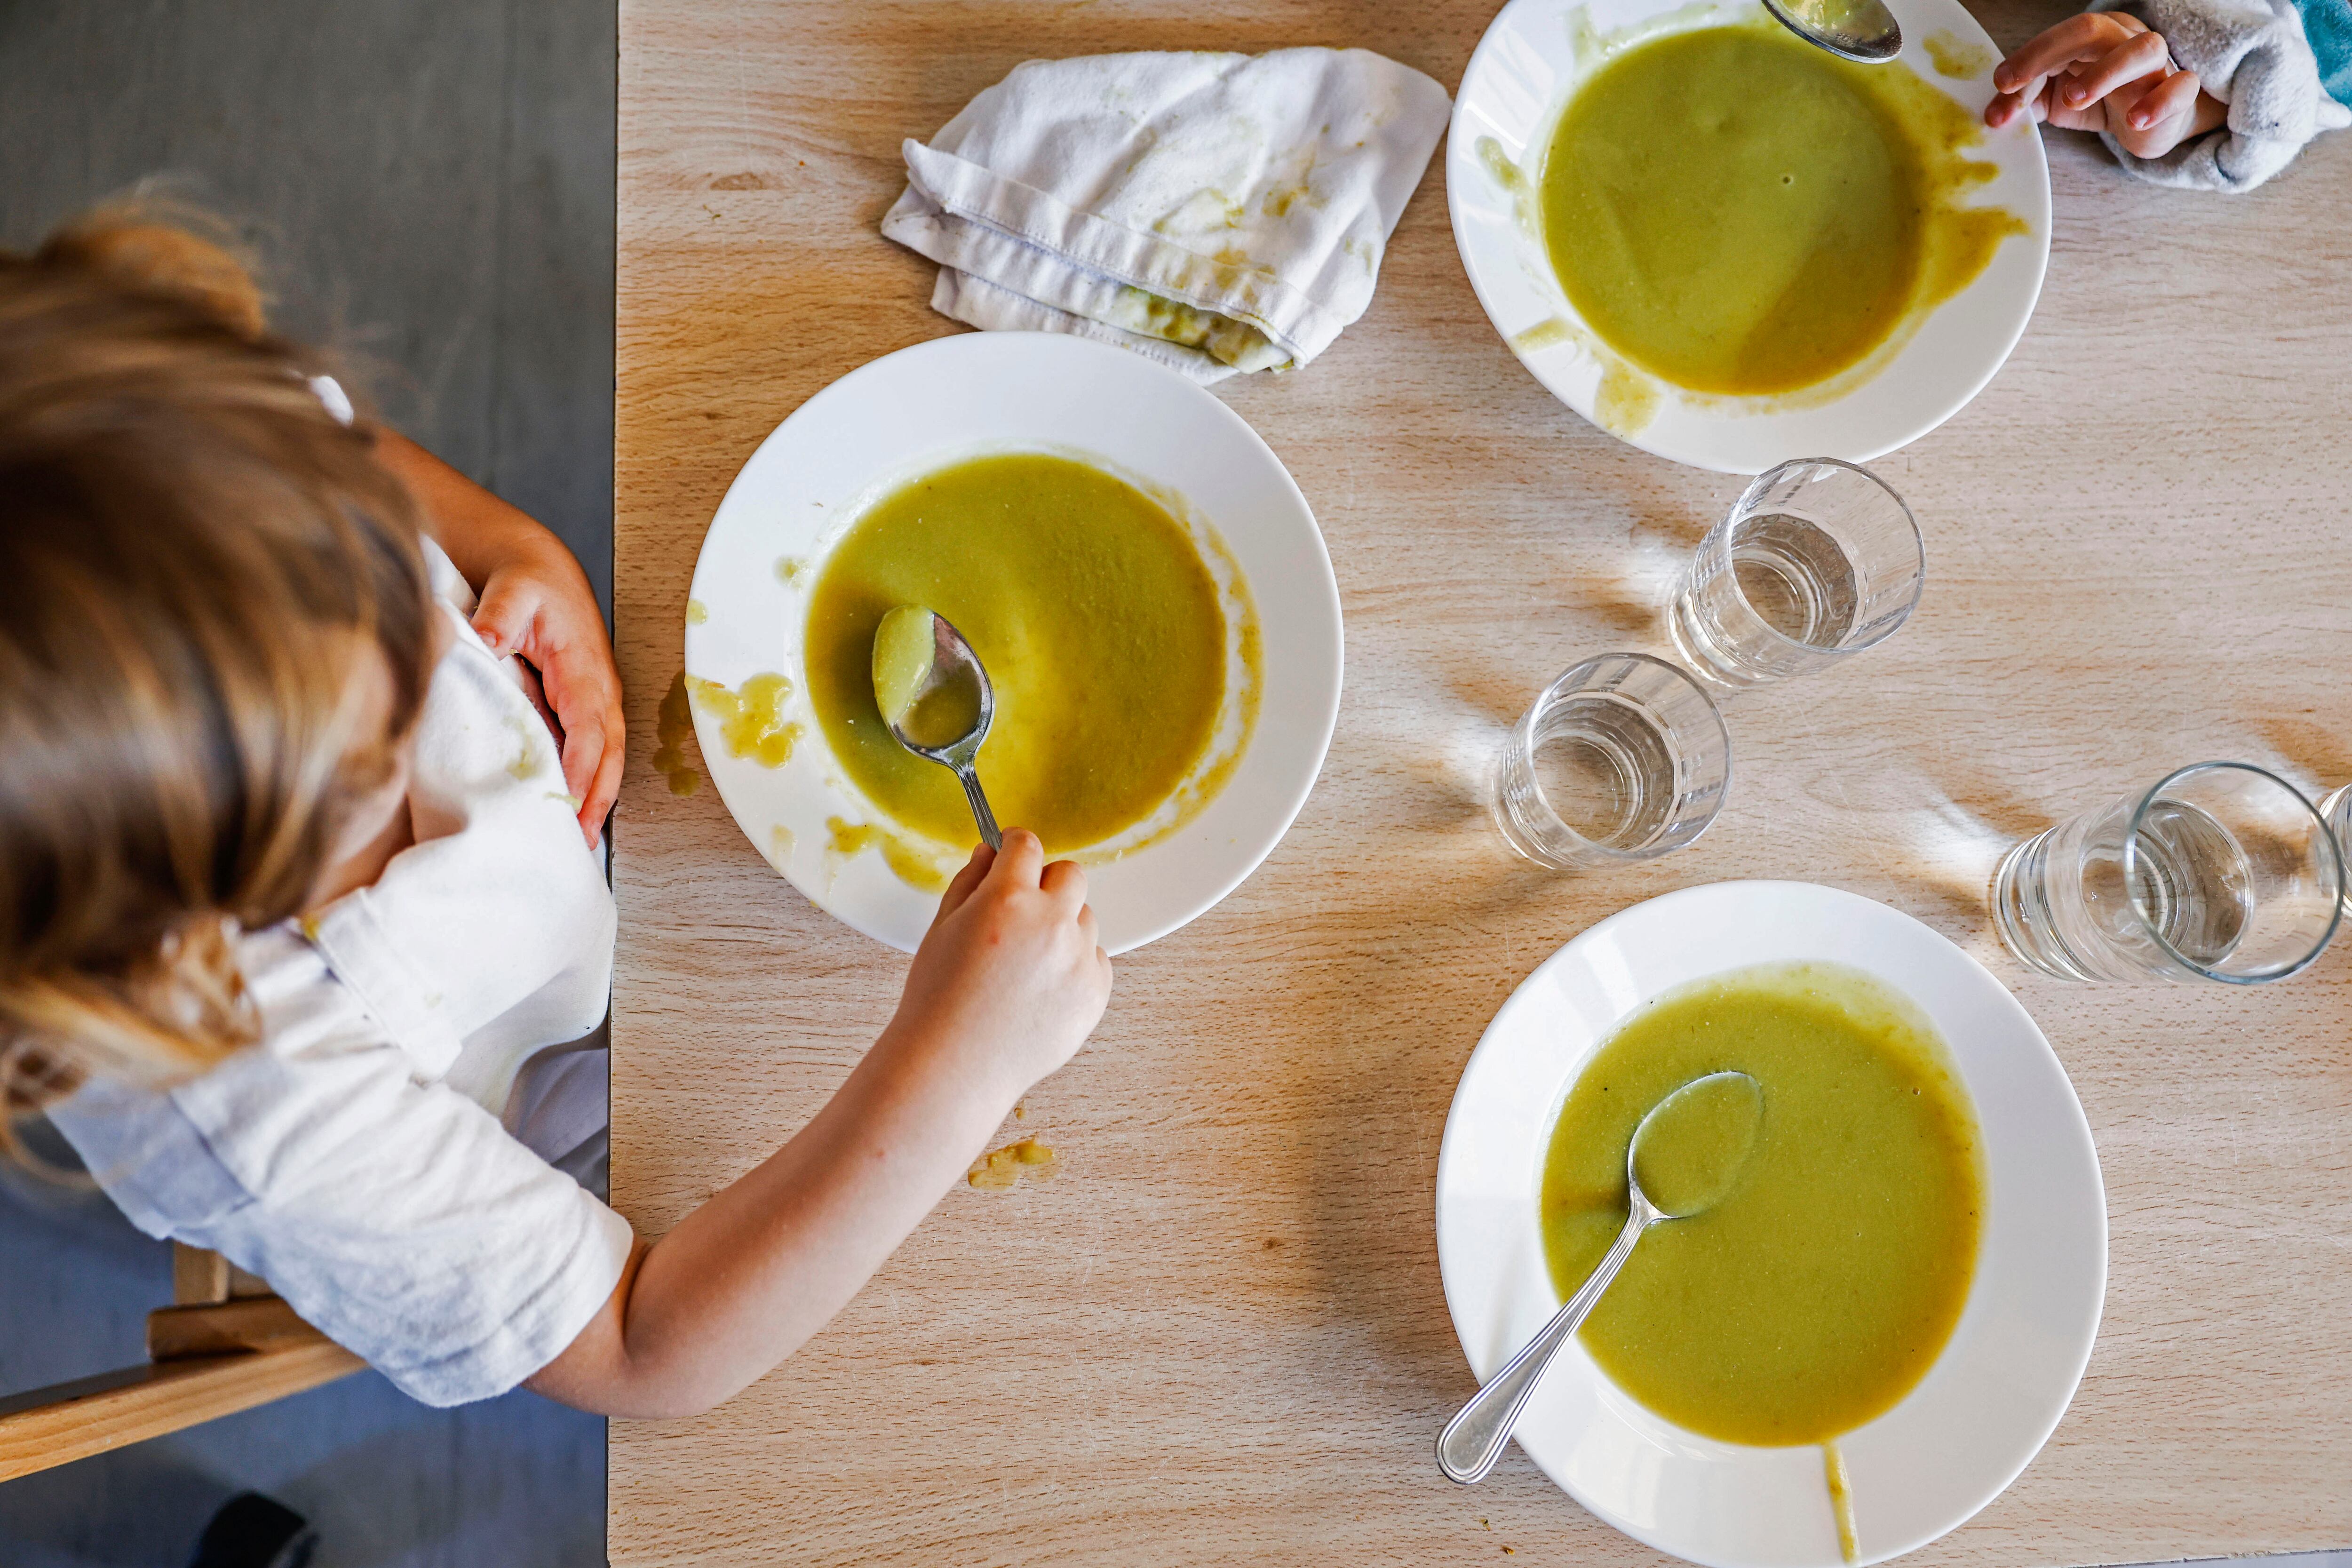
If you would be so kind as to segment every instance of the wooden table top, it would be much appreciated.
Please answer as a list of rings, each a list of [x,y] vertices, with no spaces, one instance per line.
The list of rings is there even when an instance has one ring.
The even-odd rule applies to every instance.
[[[2045,1450],[2005,1494],[1917,1562],[2113,1563],[2352,1544],[2352,943],[2291,984],[2248,991],[2074,988],[2032,977],[1996,949],[1982,889],[2005,843],[2193,759],[2265,761],[2311,788],[2351,779],[2352,518],[2352,134],[2336,133],[2251,197],[2171,193],[2127,181],[2087,137],[2050,138],[2057,219],[2048,282],[2027,337],[1988,391],[1941,429],[1874,466],[1915,507],[1928,539],[1929,587],[1901,636],[1839,671],[1737,700],[1735,792],[1701,844],[1641,868],[1553,876],[1510,857],[1486,816],[1484,774],[1507,725],[1551,675],[1595,651],[1665,648],[1659,610],[1667,578],[1740,484],[1644,455],[1588,426],[1520,369],[1477,308],[1446,225],[1442,149],[1391,243],[1371,310],[1307,371],[1220,388],[1297,476],[1328,540],[1347,616],[1349,666],[1338,733],[1314,795],[1265,866],[1213,912],[1120,963],[1110,1013],[1081,1057],[1032,1094],[1024,1123],[1064,1155],[1057,1180],[1001,1194],[957,1189],[828,1331],[772,1375],[705,1418],[613,1426],[609,1548],[614,1563],[1412,1563],[1661,1561],[1587,1515],[1514,1450],[1488,1484],[1459,1489],[1434,1469],[1432,1435],[1474,1385],[1444,1310],[1432,1226],[1435,1154],[1454,1080],[1486,1022],[1538,961],[1608,912],[1675,888],[1747,876],[1822,880],[1910,911],[1982,958],[2038,1018],[2073,1077],[2099,1143],[2113,1224],[2106,1317],[2080,1394]],[[620,16],[616,613],[631,729],[615,863],[623,923],[614,1008],[614,1202],[650,1237],[772,1151],[820,1106],[891,1012],[906,961],[824,916],[771,871],[709,789],[676,798],[648,763],[701,534],[734,471],[774,425],[841,374],[953,326],[927,309],[933,268],[876,233],[904,180],[899,153],[1023,59],[1135,48],[1363,45],[1456,85],[1495,0],[882,0],[730,5],[625,0]],[[2058,17],[2058,5],[1997,0],[1985,20],[2006,47]]]

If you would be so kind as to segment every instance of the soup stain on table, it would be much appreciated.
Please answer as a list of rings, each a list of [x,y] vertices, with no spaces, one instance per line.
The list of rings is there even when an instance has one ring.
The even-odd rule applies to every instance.
[[[695,735],[687,675],[681,670],[675,678],[659,706],[656,723],[656,748],[651,759],[654,768],[664,775],[671,795],[690,796],[700,787],[701,776],[687,755],[686,747]]]

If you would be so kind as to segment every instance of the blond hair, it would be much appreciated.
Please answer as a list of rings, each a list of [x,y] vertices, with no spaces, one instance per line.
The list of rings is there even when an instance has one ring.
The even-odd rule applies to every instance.
[[[71,1091],[91,1075],[157,1084],[202,1071],[257,1037],[257,1022],[236,965],[235,937],[299,913],[335,842],[342,804],[391,775],[394,745],[420,707],[430,658],[425,581],[411,499],[373,456],[371,435],[331,417],[305,380],[321,369],[316,354],[268,332],[261,293],[232,251],[174,216],[117,205],[68,224],[30,256],[0,252],[0,1142],[13,1145],[12,1119]],[[371,647],[392,676],[389,733],[360,715]]]

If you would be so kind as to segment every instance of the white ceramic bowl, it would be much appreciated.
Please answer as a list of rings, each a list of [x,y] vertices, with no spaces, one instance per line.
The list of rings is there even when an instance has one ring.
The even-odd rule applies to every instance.
[[[727,805],[760,853],[819,907],[895,948],[912,952],[929,923],[938,899],[902,881],[873,849],[847,856],[832,849],[828,822],[888,823],[841,773],[809,706],[801,657],[808,595],[827,552],[864,505],[904,479],[963,458],[1001,450],[1047,450],[1091,458],[1177,496],[1221,538],[1253,593],[1261,632],[1263,679],[1255,729],[1223,788],[1174,834],[1087,871],[1105,948],[1118,953],[1169,932],[1213,906],[1255,868],[1286,829],[1311,790],[1333,731],[1341,683],[1342,625],[1336,583],[1322,538],[1305,500],[1278,459],[1236,414],[1183,376],[1122,349],[1060,334],[991,332],[944,337],[890,354],[843,377],[802,405],[762,442],[729,488],[706,536],[691,589],[684,666],[693,676],[734,687],[759,672],[784,673],[794,686],[785,712],[806,731],[789,760],[775,770],[728,753],[715,720],[698,705],[694,718],[706,764]],[[792,582],[778,568],[787,559],[803,563]]]
[[[1950,1047],[1978,1114],[1989,1173],[1988,1212],[1972,1291],[1949,1342],[1922,1382],[1890,1412],[1840,1438],[1852,1489],[1861,1563],[1876,1563],[1927,1542],[1971,1517],[2021,1472],[2055,1426],[2079,1383],[2097,1327],[2105,1286],[2106,1235],[2103,1184],[2088,1126],[2064,1071],[2033,1022],[2001,984],[1965,952],[1919,921],[1856,894],[1800,882],[1740,881],[1685,889],[1630,908],[1586,931],[1538,968],[1497,1013],[1465,1067],[1447,1121],[1437,1177],[1436,1235],[1448,1310],[1473,1370],[1483,1382],[1559,1307],[1544,1259],[1538,1209],[1542,1163],[1561,1102],[1590,1056],[1635,1009],[1671,988],[1721,972],[1765,963],[1824,960],[1864,970],[1906,994],[1930,1016]],[[1576,1342],[1555,1363],[1516,1426],[1517,1442],[1546,1473],[1597,1516],[1653,1547],[1713,1568],[1833,1568],[1843,1562],[1819,1447],[1748,1447],[1694,1435],[1651,1413],[1607,1379]]]
[[[2021,337],[2040,292],[2051,237],[2048,172],[2037,129],[2022,121],[1986,135],[1969,155],[1996,164],[2000,172],[1973,200],[2016,213],[2030,233],[2002,242],[1985,271],[1958,295],[1935,310],[1885,367],[1829,401],[1685,396],[1665,387],[1655,417],[1621,438],[1673,460],[1725,472],[1755,473],[1791,457],[1825,456],[1866,462],[1921,437],[1951,416],[1988,384]],[[1518,199],[1480,159],[1481,141],[1496,142],[1510,165],[1533,180],[1560,110],[1591,67],[1576,39],[1652,25],[1665,30],[1756,15],[1754,5],[1690,5],[1684,0],[1511,0],[1492,23],[1470,62],[1456,100],[1447,148],[1448,198],[1456,241],[1473,285],[1490,320],[1536,377],[1562,402],[1594,423],[1604,363],[1575,336],[1551,332],[1546,346],[1521,347],[1520,336],[1555,319],[1591,337],[1564,295],[1539,237],[1517,214]],[[1904,53],[1881,69],[1914,70],[1979,118],[1991,96],[1990,66],[2000,52],[1959,0],[1887,0],[1904,32]],[[1980,52],[1983,70],[1970,80],[1939,75],[1925,52],[1928,38],[1947,36]]]

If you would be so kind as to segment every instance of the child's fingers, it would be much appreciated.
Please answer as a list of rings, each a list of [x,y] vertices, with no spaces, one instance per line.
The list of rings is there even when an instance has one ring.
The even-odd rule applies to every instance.
[[[582,801],[577,814],[585,839],[593,847],[618,794],[624,751],[598,725],[583,739],[576,730],[567,734],[564,759],[567,788]],[[583,759],[576,773],[574,763],[575,751]]]
[[[1997,128],[2011,123],[2021,116],[2037,122],[2046,119],[2046,107],[2042,100],[2044,83],[2037,79],[2014,92],[1997,93],[1988,106],[1985,117],[1987,125]]]
[[[1045,868],[1040,878],[1041,888],[1069,910],[1082,909],[1086,905],[1087,883],[1083,869],[1073,860],[1057,860]]]
[[[965,903],[984,880],[994,861],[996,853],[983,843],[976,846],[971,858],[950,881],[943,895],[932,923],[935,927]]]
[[[2046,30],[2001,62],[1994,70],[1994,87],[2004,92],[2021,91],[2031,83],[2082,60],[2096,58],[2130,36],[2147,30],[2135,18],[2110,12],[2079,14]]]
[[[2149,87],[2135,102],[2122,106],[2126,124],[2134,130],[2147,131],[2172,120],[2193,112],[2200,85],[2199,77],[2191,71],[2176,71]]]
[[[2063,84],[2060,97],[2068,107],[2078,110],[2089,108],[2126,83],[2165,71],[2169,57],[2163,38],[2149,31],[2125,41]]]
[[[1004,880],[1018,888],[1037,888],[1045,863],[1042,843],[1031,830],[1016,827],[1003,832],[1002,844],[990,876],[991,880]]]
[[[472,627],[494,653],[503,656],[515,652],[524,641],[544,597],[539,586],[526,576],[499,574],[489,579],[472,618]]]
[[[607,746],[602,724],[591,714],[578,714],[570,721],[563,723],[559,713],[559,722],[562,722],[560,763],[567,791],[585,805]]]
[[[625,729],[617,674],[601,643],[584,646],[551,640],[541,627],[517,648],[526,671],[536,666],[553,710],[567,791],[581,801],[577,809],[584,837],[593,844],[617,792]]]

